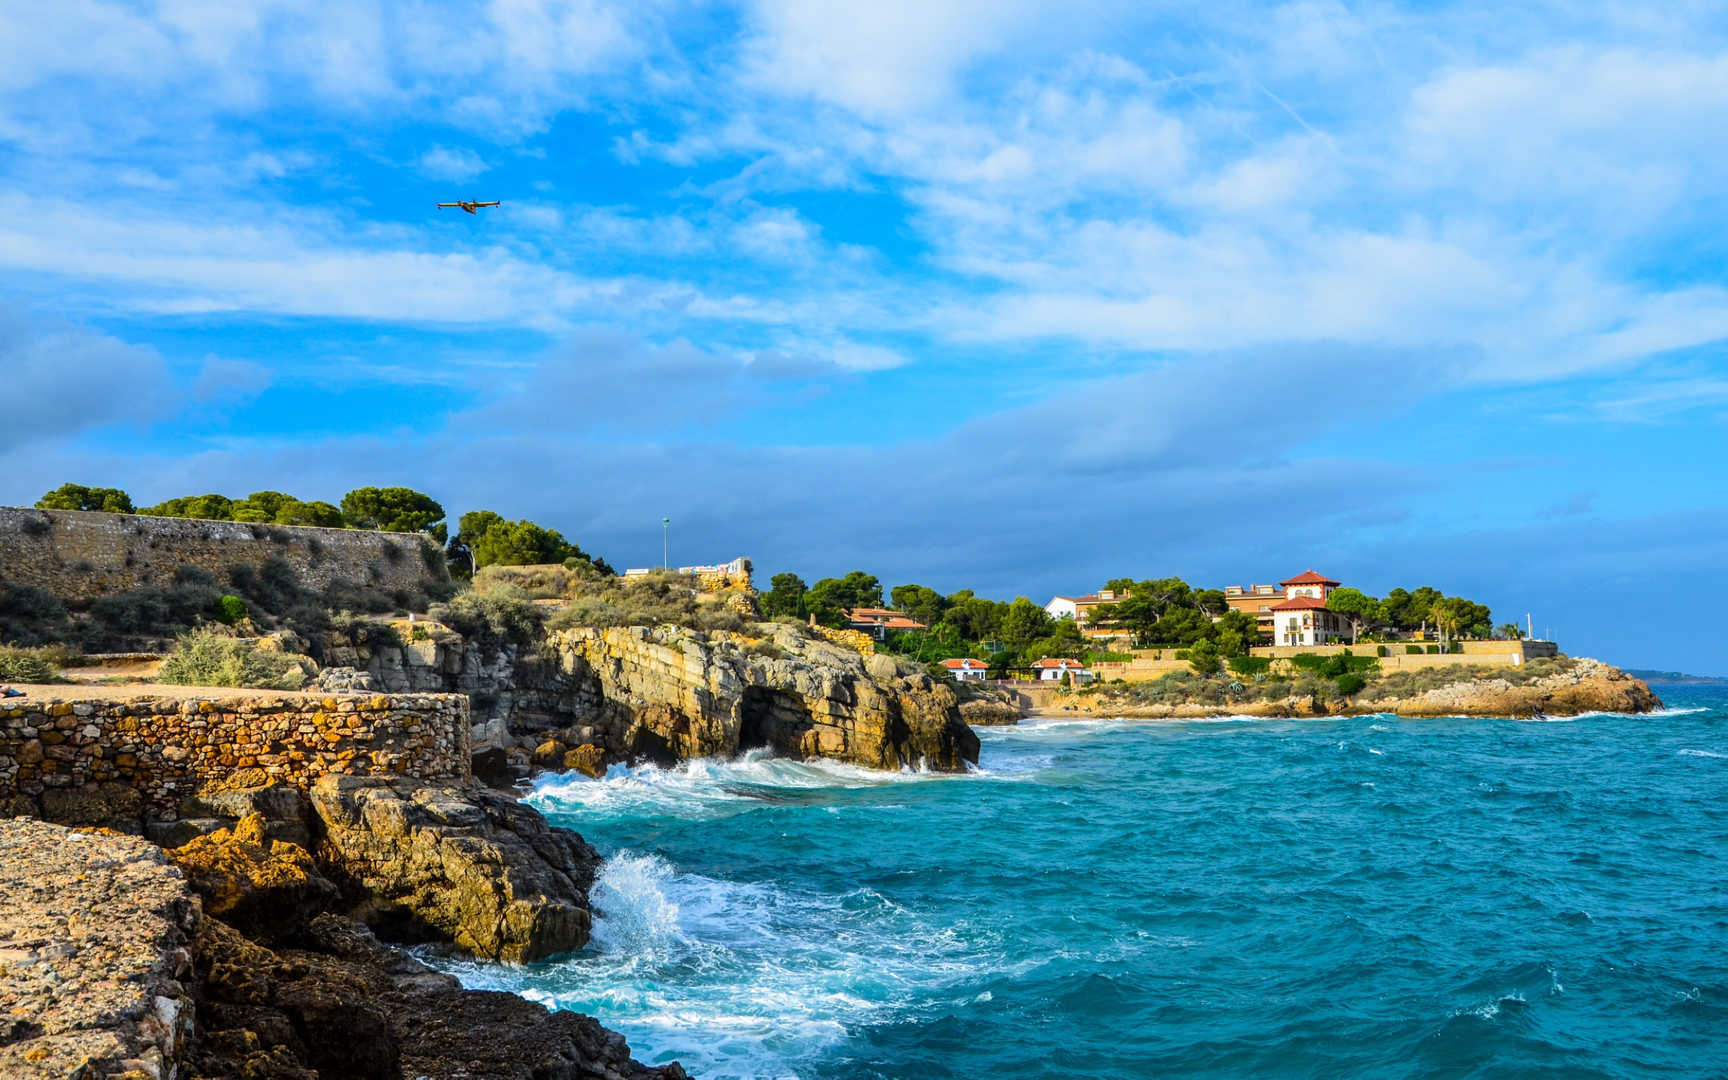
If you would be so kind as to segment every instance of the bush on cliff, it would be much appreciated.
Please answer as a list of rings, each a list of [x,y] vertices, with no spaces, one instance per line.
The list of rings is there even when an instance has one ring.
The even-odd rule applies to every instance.
[[[211,686],[259,689],[296,690],[305,685],[308,675],[301,663],[290,654],[262,651],[252,641],[223,636],[210,631],[194,631],[179,638],[172,652],[164,659],[157,677],[159,682],[176,685]]]
[[[58,677],[60,669],[67,660],[67,650],[57,646],[34,648],[22,648],[0,645],[0,682],[47,683],[55,681]]]
[[[477,579],[475,588],[457,595],[447,602],[432,605],[428,613],[430,617],[450,627],[467,639],[495,645],[510,644],[524,646],[537,642],[546,620],[545,613],[525,590],[512,584]]]

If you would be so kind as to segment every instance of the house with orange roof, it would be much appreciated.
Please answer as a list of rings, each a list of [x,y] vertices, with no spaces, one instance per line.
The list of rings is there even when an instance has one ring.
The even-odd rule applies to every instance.
[[[986,679],[988,665],[983,661],[971,658],[945,659],[941,663],[958,681],[980,682]]]
[[[1050,657],[1035,661],[1032,665],[1036,678],[1040,681],[1060,681],[1064,675],[1069,676],[1071,682],[1076,684],[1093,680],[1093,673],[1081,662],[1072,658]]]
[[[860,608],[849,611],[847,615],[851,629],[870,634],[878,641],[885,641],[888,633],[928,629],[927,625],[911,618],[900,612],[889,609],[871,608]]]

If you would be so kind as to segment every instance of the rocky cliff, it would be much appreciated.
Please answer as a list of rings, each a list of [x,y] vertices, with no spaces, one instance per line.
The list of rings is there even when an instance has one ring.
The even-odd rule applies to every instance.
[[[326,663],[354,669],[326,671],[326,685],[399,690],[441,690],[468,693],[474,705],[477,764],[483,767],[487,749],[522,756],[535,747],[542,766],[564,766],[569,751],[587,750],[569,765],[636,759],[667,761],[768,747],[785,756],[832,758],[874,768],[922,767],[956,772],[977,759],[978,739],[962,719],[955,692],[914,665],[885,655],[866,656],[785,624],[761,624],[754,633],[718,631],[703,634],[673,626],[562,630],[549,633],[533,647],[473,644],[446,632],[406,646],[341,643],[329,650]]]

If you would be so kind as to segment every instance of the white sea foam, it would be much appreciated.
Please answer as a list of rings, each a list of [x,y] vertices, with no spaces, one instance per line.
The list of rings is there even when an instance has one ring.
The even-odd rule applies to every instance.
[[[688,818],[721,817],[779,804],[812,800],[825,790],[865,789],[904,784],[983,777],[989,772],[945,773],[917,770],[885,771],[826,760],[799,761],[775,757],[767,750],[754,750],[733,759],[704,758],[685,761],[672,768],[614,765],[603,780],[594,780],[572,773],[543,776],[527,800],[543,812],[615,818],[649,816]]]
[[[829,895],[764,883],[728,881],[679,871],[658,856],[621,851],[605,862],[592,894],[596,917],[590,947],[578,956],[547,965],[504,967],[439,957],[431,960],[472,987],[513,991],[550,1007],[589,1012],[627,1035],[637,1056],[657,1062],[679,1059],[697,1076],[735,1078],[793,1077],[860,1026],[896,1016],[936,995],[963,994],[965,999],[990,1000],[976,989],[978,980],[1018,965],[1004,963],[997,930],[935,925],[868,888]]]
[[[1708,750],[1687,748],[1688,749],[1682,749],[1677,752],[1679,756],[1691,756],[1716,759],[1728,759],[1728,753],[1717,752]]]

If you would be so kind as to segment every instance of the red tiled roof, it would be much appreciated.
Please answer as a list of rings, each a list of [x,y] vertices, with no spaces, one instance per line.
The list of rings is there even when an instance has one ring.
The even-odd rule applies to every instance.
[[[1292,578],[1279,582],[1280,586],[1316,584],[1338,587],[1341,583],[1326,577],[1310,568],[1303,573]]]
[[[955,670],[971,670],[988,668],[984,662],[976,659],[965,658],[963,659],[949,659],[941,661],[944,667]]]
[[[1316,598],[1303,596],[1286,600],[1272,606],[1272,611],[1323,610],[1327,608],[1326,601]]]
[[[1040,668],[1049,668],[1070,667],[1083,670],[1084,666],[1080,661],[1069,658],[1044,658],[1034,662],[1033,667]]]

